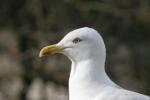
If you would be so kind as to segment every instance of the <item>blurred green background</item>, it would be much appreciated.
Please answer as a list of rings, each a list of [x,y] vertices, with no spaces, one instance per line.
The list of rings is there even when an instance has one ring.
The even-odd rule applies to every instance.
[[[105,42],[107,50],[106,72],[108,73],[112,80],[121,86],[128,89],[148,95],[150,95],[150,0],[0,0],[0,100],[68,100],[68,82],[70,67],[70,61],[65,57],[59,54],[51,57],[39,58],[38,54],[41,48],[49,44],[57,43],[63,36],[74,29],[86,26],[94,28],[100,32]]]

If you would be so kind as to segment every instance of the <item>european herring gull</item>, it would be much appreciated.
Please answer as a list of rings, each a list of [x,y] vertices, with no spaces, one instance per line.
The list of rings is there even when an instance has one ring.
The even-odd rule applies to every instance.
[[[84,28],[80,28],[70,32],[58,43],[56,44],[44,47],[40,52],[39,57],[51,55],[57,53],[61,53],[67,56],[71,61],[72,62],[70,75],[69,80],[69,100],[150,100],[150,97],[145,95],[127,90],[122,88],[113,82],[108,76],[105,71],[105,66],[106,50],[105,45],[101,36],[97,31],[91,28],[85,27]]]

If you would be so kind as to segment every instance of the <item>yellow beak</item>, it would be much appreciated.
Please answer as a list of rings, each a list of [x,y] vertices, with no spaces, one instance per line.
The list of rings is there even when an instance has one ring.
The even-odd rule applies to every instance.
[[[64,48],[59,46],[56,46],[56,44],[48,46],[47,46],[41,49],[40,54],[39,52],[39,57],[48,56],[53,55],[53,54],[61,52]]]

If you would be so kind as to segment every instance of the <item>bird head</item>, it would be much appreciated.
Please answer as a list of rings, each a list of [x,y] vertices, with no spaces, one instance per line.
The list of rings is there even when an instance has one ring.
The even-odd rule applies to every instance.
[[[56,44],[47,46],[42,49],[41,50],[39,54],[40,57],[53,55],[53,54],[57,53],[61,53],[65,55],[72,61],[80,61],[89,59],[93,57],[99,57],[94,55],[99,55],[105,58],[105,46],[102,38],[99,33],[95,30],[91,28],[85,27],[84,28],[80,28],[72,31],[67,34],[61,41]]]

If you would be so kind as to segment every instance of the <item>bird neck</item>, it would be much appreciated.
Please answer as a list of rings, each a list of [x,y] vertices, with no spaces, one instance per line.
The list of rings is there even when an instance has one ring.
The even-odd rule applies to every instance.
[[[93,95],[94,97],[95,92],[99,92],[102,91],[103,88],[107,85],[114,85],[112,81],[109,78],[105,72],[105,67],[104,69],[105,61],[106,60],[98,59],[89,59],[84,61],[78,62],[72,62],[72,66],[69,80],[69,90],[70,100],[74,100],[74,99],[77,100],[77,96],[78,98],[80,95],[81,99],[83,96],[83,99],[81,100],[89,100],[90,97],[89,96]],[[73,99],[71,99],[72,97]]]

